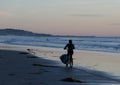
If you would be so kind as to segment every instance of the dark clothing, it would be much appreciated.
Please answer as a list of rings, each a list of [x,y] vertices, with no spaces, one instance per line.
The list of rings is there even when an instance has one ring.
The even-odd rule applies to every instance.
[[[67,47],[67,53],[68,55],[72,55],[73,53],[73,49],[75,49],[74,45],[69,43],[63,48],[66,49]]]
[[[72,43],[68,43],[64,48],[65,50],[67,47],[67,55],[70,56],[70,61],[73,62],[72,56],[74,52],[73,49],[75,49],[74,45]]]

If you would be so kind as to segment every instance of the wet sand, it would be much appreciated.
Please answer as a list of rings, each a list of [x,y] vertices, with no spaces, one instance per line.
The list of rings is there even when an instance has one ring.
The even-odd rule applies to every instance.
[[[38,49],[39,48],[30,47],[28,46],[24,47],[10,46],[0,47],[0,85],[54,85],[52,84],[57,85],[115,85],[120,84],[120,80],[115,77],[108,74],[104,72],[100,72],[93,70],[85,69],[81,67],[77,68],[75,66],[72,68],[66,68],[59,60],[58,56],[61,54],[65,53],[65,51],[61,51],[61,49],[54,50],[56,49],[42,48],[42,47]],[[35,52],[28,52],[27,49],[31,49]],[[74,61],[76,61],[76,57],[74,57]],[[78,55],[76,50],[76,54],[73,55]],[[98,55],[92,54],[96,56]],[[85,55],[87,55],[86,52]],[[67,79],[69,80],[64,80]],[[90,55],[89,53],[88,55]],[[84,52],[83,53],[84,55]]]

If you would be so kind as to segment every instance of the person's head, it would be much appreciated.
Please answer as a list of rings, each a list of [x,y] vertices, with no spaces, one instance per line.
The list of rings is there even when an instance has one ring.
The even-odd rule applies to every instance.
[[[72,44],[72,40],[69,40],[69,43]]]

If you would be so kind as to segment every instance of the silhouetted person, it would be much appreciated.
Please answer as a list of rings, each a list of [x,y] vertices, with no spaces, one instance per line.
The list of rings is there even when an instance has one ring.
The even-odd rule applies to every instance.
[[[69,40],[69,43],[63,48],[66,49],[67,49],[67,55],[69,56],[70,60],[70,67],[74,66],[73,65],[73,60],[72,56],[74,52],[73,49],[75,49],[75,47],[73,43],[72,44],[72,40]],[[65,65],[68,66],[68,64]]]

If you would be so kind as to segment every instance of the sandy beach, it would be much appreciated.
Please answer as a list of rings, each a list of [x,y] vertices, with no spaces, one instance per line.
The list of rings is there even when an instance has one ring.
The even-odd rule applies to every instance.
[[[7,45],[4,45],[0,46],[0,85],[119,85],[120,83],[120,79],[116,79],[118,78],[117,76],[109,75],[110,74],[102,71],[96,71],[95,69],[99,68],[97,67],[105,68],[105,66],[99,66],[99,62],[98,60],[102,59],[104,64],[106,62],[105,58],[109,56],[110,56],[111,59],[110,60],[111,62],[116,61],[111,58],[113,56],[120,56],[116,54],[102,53],[93,52],[85,51],[80,51],[82,52],[77,51],[75,52],[74,57],[74,62],[76,62],[73,68],[66,68],[64,64],[63,65],[59,59],[59,57],[60,55],[66,53],[66,51],[60,49],[46,48],[42,47],[36,48],[28,46],[14,46],[10,45],[6,46]],[[88,65],[89,68],[89,64],[93,65],[94,66],[89,69],[85,69],[84,66]],[[27,49],[32,49],[31,53],[27,51]],[[79,56],[81,56],[79,62],[77,62]],[[104,56],[104,59],[99,57],[97,56]],[[92,63],[90,63],[94,61],[97,64]],[[111,65],[116,65],[112,63],[111,63]],[[93,57],[89,58],[87,58],[91,56]],[[85,60],[88,59],[90,60]]]

